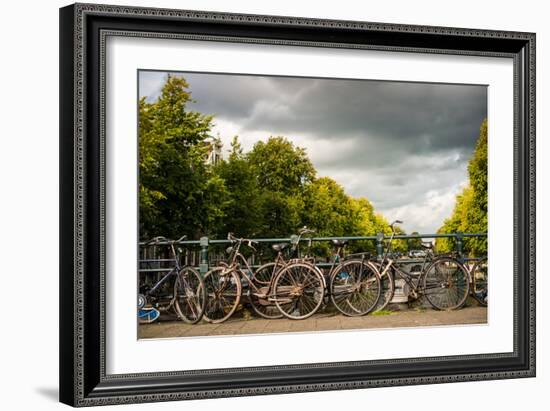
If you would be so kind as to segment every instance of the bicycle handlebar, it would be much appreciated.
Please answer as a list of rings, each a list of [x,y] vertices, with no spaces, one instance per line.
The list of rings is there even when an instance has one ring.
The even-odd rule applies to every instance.
[[[399,224],[403,224],[403,221],[399,220],[397,220],[393,221],[390,225],[390,229],[391,228],[393,233],[395,233],[395,229],[394,226]]]
[[[238,238],[233,235],[233,233],[229,232],[227,236],[227,239],[232,242],[246,243],[248,247],[252,248],[253,250],[257,250],[256,249],[252,244],[258,245],[259,243],[256,241],[250,239],[242,238]]]
[[[174,244],[183,241],[187,238],[187,235],[184,235],[177,240],[171,240],[163,236],[158,236],[144,242],[144,245],[155,244],[162,242],[165,242],[173,245]]]
[[[310,229],[309,229],[305,226],[299,230],[299,234],[301,235],[308,234],[313,234],[317,231]]]
[[[169,241],[163,236],[158,236],[144,242],[145,245],[156,243],[158,243],[162,241]]]

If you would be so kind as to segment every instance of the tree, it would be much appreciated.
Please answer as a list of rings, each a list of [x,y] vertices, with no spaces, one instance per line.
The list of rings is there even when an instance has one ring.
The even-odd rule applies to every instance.
[[[328,177],[322,177],[315,180],[306,186],[304,194],[304,207],[302,217],[304,224],[316,230],[318,235],[339,237],[352,236],[375,236],[379,233],[390,234],[391,230],[387,221],[382,215],[375,213],[373,205],[365,198],[354,198],[346,194],[343,188],[335,181]],[[373,252],[377,249],[374,241],[354,241],[348,246],[349,252],[369,251]],[[327,255],[329,250],[327,244],[316,246],[317,253]],[[393,250],[405,251],[402,240],[398,240],[393,243]]]
[[[316,179],[305,187],[304,194],[304,207],[302,215],[302,220],[305,225],[316,229],[318,235],[325,236],[345,236],[352,232],[354,227],[354,215],[353,202],[352,198],[348,196],[340,185],[329,177],[324,177]]]
[[[225,217],[216,230],[216,234],[225,236],[227,232],[234,232],[240,235],[253,237],[259,234],[262,226],[260,212],[260,192],[256,177],[247,159],[243,154],[243,151],[236,135],[232,141],[231,145],[232,149],[230,154],[228,160],[220,162],[216,167],[215,173],[223,180],[228,193],[229,199],[225,207]]]
[[[488,162],[487,157],[488,143],[487,120],[485,119],[481,125],[479,138],[474,152],[468,164],[469,184],[457,197],[452,216],[445,220],[443,225],[438,231],[438,233],[450,233],[463,232],[478,233],[487,232],[488,223],[487,216],[488,193],[487,192]],[[468,253],[477,256],[487,254],[487,237],[479,238],[468,238],[464,240],[464,245],[463,250]],[[455,241],[451,239],[438,239],[436,242],[436,250],[442,252],[448,252],[454,250],[455,245]]]
[[[199,213],[197,213],[200,218],[198,228],[199,235],[218,236],[226,236],[227,230],[223,228],[226,222],[228,210],[232,209],[233,200],[230,188],[225,180],[217,174],[213,173],[206,181],[204,186],[201,200],[202,206]]]
[[[257,178],[259,186],[266,190],[292,195],[302,191],[306,185],[314,179],[315,175],[315,169],[308,157],[305,149],[299,147],[295,147],[290,141],[283,137],[271,137],[265,142],[261,141],[257,142],[247,156]]]
[[[245,161],[256,181],[257,193],[257,202],[253,207],[258,206],[258,228],[263,236],[280,236],[285,237],[294,232],[302,225],[302,211],[305,203],[302,198],[305,188],[315,178],[315,169],[308,157],[305,149],[295,146],[286,138],[280,137],[270,137],[266,142],[260,141],[255,144],[251,151],[243,156],[240,144],[234,142],[232,150],[236,157],[241,158]]]
[[[184,234],[195,236],[208,230],[210,222],[207,212],[220,216],[220,210],[211,204],[204,206],[211,190],[220,191],[220,182],[216,180],[209,182],[211,175],[205,164],[206,147],[204,141],[209,134],[212,124],[212,118],[187,109],[187,104],[192,101],[188,83],[182,77],[168,76],[158,99],[152,103],[148,103],[145,99],[141,99],[139,105],[139,173],[140,195],[140,234],[142,238],[158,235],[174,237]]]
[[[260,212],[260,228],[261,236],[266,237],[287,237],[291,234],[296,233],[297,229],[303,225],[301,218],[301,213],[303,209],[303,201],[299,195],[286,195],[268,190],[262,189],[259,196]]]
[[[366,198],[361,197],[359,198],[351,198],[353,213],[353,227],[349,234],[353,236],[375,236],[379,233],[383,233],[388,226],[387,222],[383,216],[375,213],[372,203]],[[373,241],[359,241],[357,242],[352,242],[349,247],[351,252],[368,251],[372,253],[376,252],[376,243]]]

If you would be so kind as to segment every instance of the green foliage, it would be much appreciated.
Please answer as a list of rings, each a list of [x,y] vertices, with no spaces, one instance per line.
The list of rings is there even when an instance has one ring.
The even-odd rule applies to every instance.
[[[370,202],[365,198],[351,198],[353,213],[352,217],[353,221],[353,227],[351,231],[351,235],[356,236],[375,236],[379,233],[383,233],[387,234],[391,233],[388,222],[381,214],[375,213],[374,208]],[[351,243],[349,248],[351,252],[368,251],[372,253],[376,252],[376,241],[360,241]]]
[[[280,137],[270,137],[266,142],[260,141],[255,144],[252,150],[247,157],[258,179],[258,183],[263,189],[290,195],[302,192],[306,185],[314,179],[315,175],[315,169],[308,157],[305,149],[294,146],[288,139]]]
[[[296,232],[298,228],[302,226],[300,215],[303,208],[303,203],[299,196],[287,195],[281,195],[281,193],[261,189],[259,197],[261,212],[260,216],[261,224],[261,237],[287,237],[291,234]]]
[[[233,206],[233,200],[230,189],[224,179],[218,175],[214,174],[206,180],[202,200],[202,209],[199,214],[202,219],[199,226],[202,232],[210,236],[225,235],[227,231],[218,229],[225,224],[227,211]]]
[[[446,219],[443,225],[437,232],[441,233],[467,232],[474,233],[487,232],[488,223],[487,218],[487,207],[488,201],[487,186],[488,164],[487,160],[488,146],[487,120],[484,120],[480,128],[480,133],[476,148],[468,164],[469,184],[457,197],[454,209],[450,218]],[[464,251],[474,256],[487,255],[487,237],[480,238],[464,238]],[[455,241],[451,239],[438,239],[436,242],[436,250],[440,252],[448,252],[455,250]]]
[[[347,236],[351,235],[354,228],[354,216],[353,199],[347,195],[342,187],[336,182],[328,177],[322,177],[313,181],[305,187],[303,198],[304,200],[304,207],[302,211],[302,220],[303,224],[316,230],[316,236]],[[325,243],[315,243],[314,248],[315,254],[329,255],[330,249],[329,245]]]
[[[354,218],[353,199],[346,194],[341,186],[333,180],[328,177],[323,177],[315,180],[306,186],[304,193],[304,206],[302,220],[306,226],[316,228],[318,236],[346,236],[351,234],[354,228]]]
[[[243,236],[256,236],[261,230],[261,211],[260,207],[261,201],[259,197],[260,193],[256,177],[251,168],[247,159],[243,156],[241,147],[237,137],[235,136],[232,142],[232,151],[227,161],[221,161],[216,167],[214,171],[225,184],[228,195],[228,201],[225,207],[225,215],[215,231],[215,235],[223,237],[229,232],[233,232]]]
[[[209,181],[211,176],[204,163],[205,150],[204,141],[210,131],[212,118],[187,109],[187,104],[192,101],[187,82],[181,77],[168,76],[159,98],[154,103],[148,103],[142,98],[139,103],[139,172],[140,194],[140,235],[144,238],[159,235],[174,237],[184,234],[198,236],[208,231],[209,225],[222,212],[215,206],[204,208],[204,199],[220,192],[219,181]],[[207,216],[207,212],[216,217]]]

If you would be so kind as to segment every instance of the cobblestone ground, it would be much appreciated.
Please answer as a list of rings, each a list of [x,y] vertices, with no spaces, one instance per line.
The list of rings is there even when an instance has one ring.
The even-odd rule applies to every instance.
[[[445,312],[422,308],[402,311],[386,311],[382,313],[360,317],[348,317],[335,313],[319,313],[307,319],[298,321],[286,319],[268,320],[255,317],[245,309],[236,312],[234,316],[224,323],[218,324],[210,324],[203,321],[194,325],[189,325],[179,321],[170,320],[157,322],[152,324],[140,324],[139,329],[139,338],[156,338],[226,335],[298,332],[329,330],[338,330],[384,328],[473,324],[482,324],[487,323],[487,308],[472,305],[456,311]]]

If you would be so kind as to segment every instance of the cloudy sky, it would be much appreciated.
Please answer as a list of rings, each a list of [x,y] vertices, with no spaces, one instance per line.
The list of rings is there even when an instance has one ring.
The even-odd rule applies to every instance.
[[[379,212],[383,213],[388,220],[400,219],[404,221],[403,228],[408,232],[433,233],[442,225],[443,220],[451,214],[456,195],[467,182],[467,163],[475,147],[481,122],[487,116],[487,87],[478,85],[460,85],[354,80],[346,80],[191,73],[173,73],[186,77],[195,102],[189,108],[215,116],[214,135],[220,135],[227,153],[231,137],[238,135],[245,150],[249,150],[257,141],[280,135],[287,137],[295,144],[306,149],[320,176],[329,176],[343,186],[349,195],[367,197]],[[140,71],[139,76],[139,93],[151,102],[157,98],[167,74],[163,72]]]

